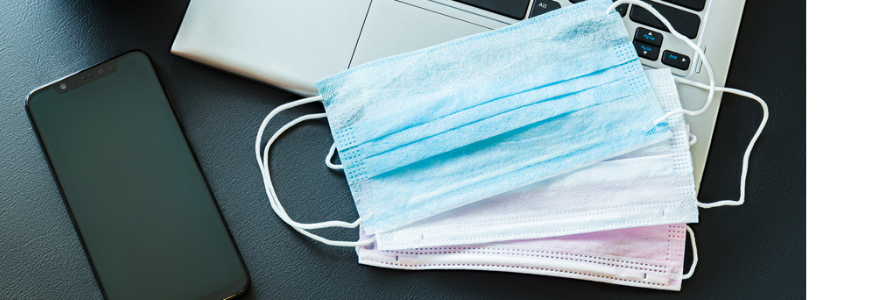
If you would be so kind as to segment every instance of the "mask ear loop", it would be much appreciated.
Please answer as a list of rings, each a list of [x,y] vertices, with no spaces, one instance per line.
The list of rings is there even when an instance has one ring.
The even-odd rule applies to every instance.
[[[691,133],[690,126],[689,124],[686,124],[686,131],[689,137],[689,141],[688,142],[690,146],[694,146],[697,142],[697,136]]]
[[[257,161],[263,177],[267,195],[270,201],[270,205],[277,215],[286,223],[302,234],[325,244],[333,246],[353,247],[371,244],[375,241],[375,237],[364,240],[356,241],[337,241],[327,239],[309,232],[308,230],[332,227],[353,228],[357,227],[361,222],[361,218],[352,223],[341,221],[330,221],[315,223],[300,223],[293,220],[288,215],[278,199],[271,178],[268,162],[268,153],[271,146],[277,139],[282,134],[287,130],[300,123],[307,120],[323,118],[326,117],[326,113],[310,114],[297,118],[281,127],[269,140],[261,154],[261,147],[263,134],[265,129],[269,122],[274,116],[283,111],[294,107],[323,100],[321,96],[315,96],[284,104],[276,108],[266,116],[259,129],[256,137],[255,152],[257,157]]]
[[[693,86],[699,88],[714,91],[727,92],[755,100],[761,105],[763,112],[763,118],[755,134],[748,145],[743,158],[741,178],[740,193],[739,200],[723,200],[712,203],[706,203],[698,202],[698,206],[702,208],[710,208],[724,206],[735,206],[742,205],[745,200],[746,181],[748,172],[749,161],[751,152],[757,140],[765,127],[769,117],[769,111],[766,102],[758,96],[748,92],[736,89],[724,87],[715,87],[711,89],[709,86],[682,78],[674,77],[676,82]]]
[[[682,276],[682,279],[688,279],[692,277],[695,271],[696,266],[698,262],[699,258],[698,258],[696,242],[695,236],[693,231],[687,224],[686,226],[687,232],[688,232],[691,240],[691,244],[693,253],[693,262],[688,272]]]
[[[656,10],[648,4],[639,0],[620,0],[615,2],[605,10],[605,14],[610,13],[618,6],[624,4],[633,4],[645,9],[653,15],[666,26],[670,33],[690,46],[699,56],[704,66],[710,82],[709,86],[715,86],[714,74],[710,65],[703,51],[687,37],[676,31],[669,21]],[[675,110],[667,113],[654,121],[654,124],[658,124],[665,121],[668,118],[677,114],[698,115],[703,113],[709,108],[712,103],[714,92],[711,90],[708,94],[705,104],[702,108],[694,111],[683,109]]]
[[[337,149],[336,144],[333,143],[330,149],[328,154],[325,159],[325,163],[327,167],[333,170],[343,170],[343,165],[336,165],[332,163],[333,154],[337,151]]]

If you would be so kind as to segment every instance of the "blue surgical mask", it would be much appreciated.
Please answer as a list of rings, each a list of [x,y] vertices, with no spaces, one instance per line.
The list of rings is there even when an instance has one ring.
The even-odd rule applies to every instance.
[[[709,104],[697,112],[674,108],[665,115],[642,68],[619,15],[608,8],[609,0],[588,1],[498,30],[369,63],[325,79],[317,84],[322,95],[282,105],[267,116],[257,135],[257,155],[272,207],[283,220],[305,235],[330,245],[351,246],[368,244],[379,237],[418,221],[552,178],[668,140],[673,136],[666,119],[679,113],[700,114]],[[261,156],[261,140],[265,127],[274,115],[293,106],[323,101],[327,113],[305,115],[285,125],[266,143],[266,153],[279,134],[302,121],[327,117],[361,219],[352,223],[334,221],[306,224],[293,221],[277,200],[268,169],[268,155]],[[372,238],[355,242],[330,241],[307,231],[327,227],[355,227],[361,224]],[[696,222],[697,212],[689,201],[686,206],[676,211],[683,219],[671,220],[667,212],[655,212],[675,223]],[[598,226],[590,230],[618,229],[641,225],[637,221]],[[611,220],[638,221],[632,216],[616,213]],[[548,228],[538,227],[532,235]],[[657,221],[649,221],[644,225],[655,225]],[[651,200],[663,198],[658,193]],[[710,69],[702,54],[702,62]]]
[[[474,202],[596,163],[667,139],[671,136],[666,124],[653,122],[664,114],[653,93],[618,12],[603,16],[607,1],[595,1],[575,6],[508,27],[362,65],[318,82],[330,127],[359,213],[367,232],[378,234]]]

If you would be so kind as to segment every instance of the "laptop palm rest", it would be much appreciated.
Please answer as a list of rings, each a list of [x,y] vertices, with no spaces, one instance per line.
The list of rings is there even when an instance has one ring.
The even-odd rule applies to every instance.
[[[397,1],[382,1],[374,0],[371,5],[369,12],[350,65],[345,67],[352,67],[385,57],[395,55],[420,49],[462,37],[491,30],[490,29],[451,17]]]

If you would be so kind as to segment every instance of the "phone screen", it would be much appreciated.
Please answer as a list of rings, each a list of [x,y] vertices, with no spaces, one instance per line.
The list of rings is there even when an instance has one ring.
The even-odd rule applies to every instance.
[[[27,108],[104,294],[109,299],[225,299],[247,289],[248,275],[205,179],[147,56],[141,52],[131,52],[32,92],[28,101]]]

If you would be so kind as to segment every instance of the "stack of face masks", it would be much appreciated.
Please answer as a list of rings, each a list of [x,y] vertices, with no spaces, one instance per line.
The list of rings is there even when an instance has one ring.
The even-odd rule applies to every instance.
[[[360,264],[403,269],[466,269],[503,271],[567,277],[650,288],[680,290],[687,224],[699,222],[689,146],[689,134],[682,115],[703,113],[682,109],[670,70],[644,71],[615,6],[627,2],[653,9],[640,1],[587,1],[497,30],[365,64],[322,80],[317,86],[322,95],[281,105],[266,117],[257,135],[256,153],[272,209],[287,223],[306,236],[331,245],[356,247]],[[344,171],[360,216],[356,222],[331,221],[310,224],[293,221],[277,199],[268,168],[268,150],[280,134],[304,120],[327,117],[335,142],[326,161],[328,167]],[[327,113],[305,115],[281,127],[262,148],[262,137],[267,124],[277,113],[299,105],[321,101]],[[320,227],[360,227],[360,241],[331,241],[309,232]],[[693,84],[714,92],[712,74],[703,56],[712,85]],[[744,182],[749,151],[763,128],[759,128],[744,159]],[[330,163],[335,149],[339,154],[342,166]],[[714,203],[706,206],[742,204],[741,200]]]

